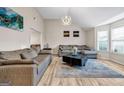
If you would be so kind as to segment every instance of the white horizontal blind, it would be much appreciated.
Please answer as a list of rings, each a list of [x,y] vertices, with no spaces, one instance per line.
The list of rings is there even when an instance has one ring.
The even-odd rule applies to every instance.
[[[109,25],[106,25],[102,26],[96,27],[95,31],[96,29],[96,40],[97,44],[96,44],[98,52],[99,51],[103,51],[104,52],[108,51],[109,47],[109,41],[108,43],[109,37],[108,39],[109,35]]]
[[[124,54],[124,20],[122,20],[117,22],[116,22],[112,24],[111,25],[111,48],[112,52],[120,54]]]

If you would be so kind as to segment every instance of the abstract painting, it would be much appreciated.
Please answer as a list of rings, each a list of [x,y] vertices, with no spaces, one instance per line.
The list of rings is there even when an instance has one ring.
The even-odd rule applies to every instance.
[[[79,37],[79,31],[73,31],[73,37]]]
[[[69,37],[70,33],[69,35],[69,31],[64,31],[63,33],[64,37]]]
[[[0,7],[0,26],[9,28],[20,31],[23,31],[23,17],[20,15],[16,13],[16,12],[9,8],[5,7]]]

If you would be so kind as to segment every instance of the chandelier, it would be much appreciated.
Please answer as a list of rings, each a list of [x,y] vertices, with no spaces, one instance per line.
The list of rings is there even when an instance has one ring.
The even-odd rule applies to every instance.
[[[72,21],[71,16],[69,16],[69,10],[68,8],[68,12],[66,16],[62,17],[62,20],[61,18],[63,25],[71,25]]]

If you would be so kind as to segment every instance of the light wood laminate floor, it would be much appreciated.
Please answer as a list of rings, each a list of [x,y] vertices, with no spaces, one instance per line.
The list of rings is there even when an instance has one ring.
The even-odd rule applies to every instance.
[[[57,68],[61,65],[61,61],[60,63],[61,59],[58,57],[53,57],[53,61],[52,62],[47,69],[40,81],[38,85],[41,86],[123,86],[124,84],[124,78],[59,78],[55,77],[56,72]],[[110,68],[114,70],[123,74],[124,76],[124,66],[113,62],[102,60],[100,60],[101,62]]]

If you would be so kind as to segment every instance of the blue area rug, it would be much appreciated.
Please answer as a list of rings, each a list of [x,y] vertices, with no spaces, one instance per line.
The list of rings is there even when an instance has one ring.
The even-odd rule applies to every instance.
[[[63,63],[60,67],[59,66],[56,73],[56,77],[60,77],[65,78],[69,77],[71,78],[75,77],[74,78],[78,77],[76,78],[124,78],[124,76],[121,74],[115,71],[110,68],[106,67],[105,65],[100,62],[99,62],[95,59],[88,59],[88,61],[87,61],[85,66],[79,67],[81,66],[77,66],[71,67],[66,64]]]

